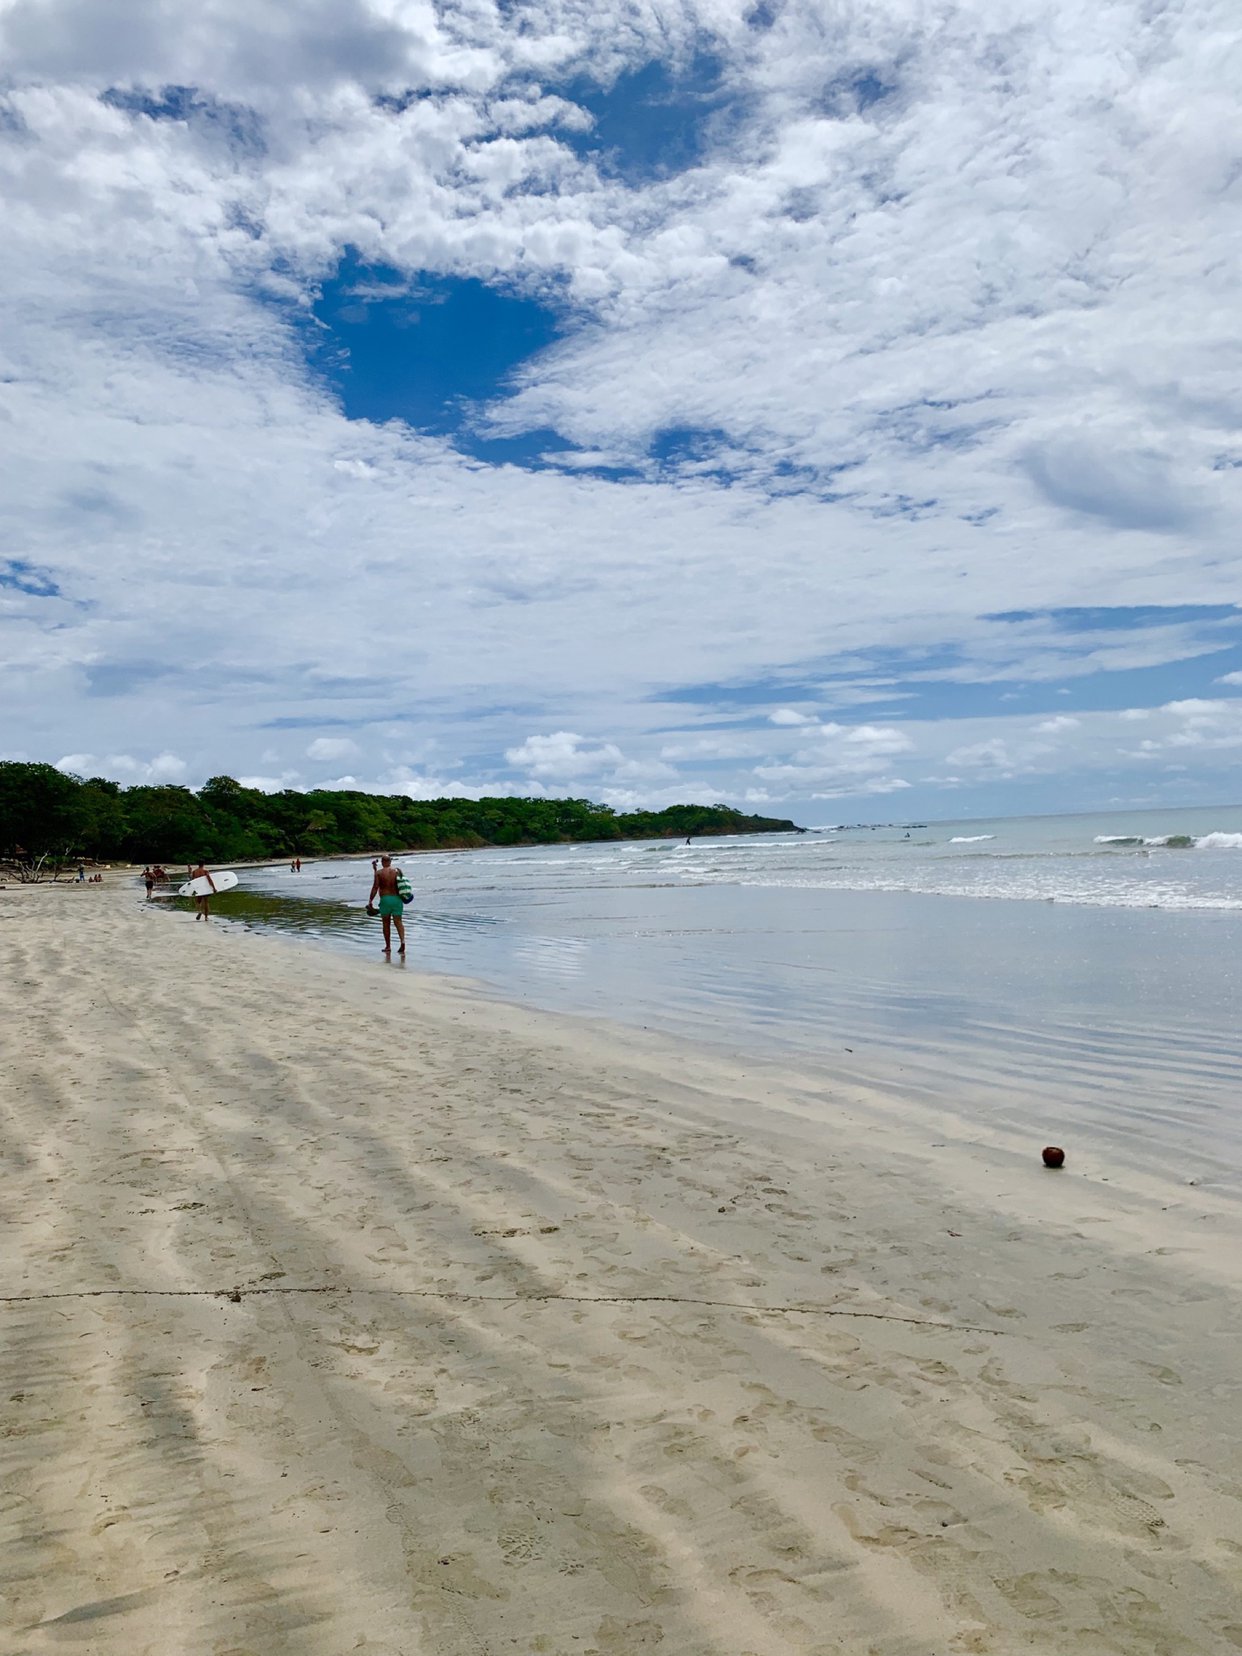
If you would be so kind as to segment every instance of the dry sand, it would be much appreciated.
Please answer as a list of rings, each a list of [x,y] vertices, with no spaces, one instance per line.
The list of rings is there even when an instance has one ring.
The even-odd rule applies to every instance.
[[[1167,1188],[1103,1182],[1107,1168],[1040,1169],[1037,1137],[1017,1155],[885,1103],[597,1027],[490,1004],[454,985],[144,909],[132,888],[0,891],[3,1424],[0,1651],[131,1656],[502,1656],[744,1656],[949,1656],[959,1652],[1198,1656],[1242,1650],[1242,1481],[1238,1456],[1241,1238],[1235,1213],[1170,1175]]]

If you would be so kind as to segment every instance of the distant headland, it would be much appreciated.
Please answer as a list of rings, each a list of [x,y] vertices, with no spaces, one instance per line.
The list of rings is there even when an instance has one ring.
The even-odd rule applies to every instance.
[[[159,859],[176,864],[201,857],[213,862],[367,853],[383,849],[424,850],[805,831],[792,821],[744,813],[724,804],[677,804],[658,811],[616,812],[606,805],[580,798],[508,797],[417,799],[352,790],[262,791],[225,776],[213,777],[197,790],[175,785],[124,787],[106,778],[81,779],[45,763],[0,762],[0,859],[67,858],[139,862]]]

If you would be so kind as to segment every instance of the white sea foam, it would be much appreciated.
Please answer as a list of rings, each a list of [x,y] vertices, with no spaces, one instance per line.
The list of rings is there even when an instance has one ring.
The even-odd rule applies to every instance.
[[[979,899],[996,899],[1111,908],[1186,911],[1213,910],[1242,911],[1242,897],[1212,891],[1198,892],[1180,885],[1080,880],[1071,884],[1050,871],[1044,874],[1032,869],[1024,876],[998,872],[982,879],[950,879],[938,871],[908,872],[904,874],[843,870],[813,878],[753,877],[728,881],[748,887],[870,891]],[[709,872],[701,883],[721,883]]]
[[[1171,834],[1145,837],[1136,835],[1096,835],[1093,842],[1102,845],[1181,849],[1242,849],[1242,834],[1219,831],[1196,837],[1186,834]]]
[[[982,834],[971,836],[955,836],[950,839],[949,844],[967,844],[993,840],[997,837],[992,834]]]

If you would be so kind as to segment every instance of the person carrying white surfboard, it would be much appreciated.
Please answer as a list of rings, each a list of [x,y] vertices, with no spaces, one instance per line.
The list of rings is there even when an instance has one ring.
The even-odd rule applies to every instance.
[[[379,898],[378,912],[382,921],[385,954],[391,953],[391,925],[395,921],[400,946],[397,954],[405,955],[406,943],[403,916],[404,905],[399,889],[405,878],[401,870],[392,866],[391,855],[383,855],[380,860],[380,866],[375,869],[372,887],[368,900],[368,913],[375,913],[375,899]]]
[[[209,912],[210,894],[202,894],[194,893],[195,920],[209,920],[210,916]],[[210,893],[214,893],[217,889],[213,878],[201,860],[198,865],[190,873],[190,881],[206,878],[210,888]]]

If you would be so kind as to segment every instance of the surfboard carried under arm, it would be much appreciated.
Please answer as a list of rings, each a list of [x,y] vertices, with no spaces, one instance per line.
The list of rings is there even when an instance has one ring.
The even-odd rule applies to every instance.
[[[187,882],[180,887],[178,893],[181,897],[210,896],[233,889],[238,885],[238,877],[234,872],[227,870],[213,871],[210,877],[200,876]]]

